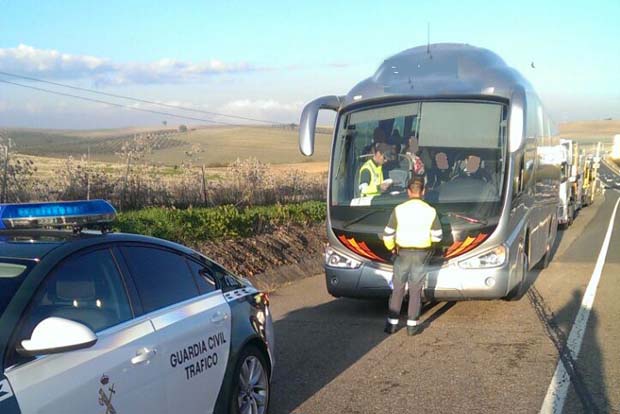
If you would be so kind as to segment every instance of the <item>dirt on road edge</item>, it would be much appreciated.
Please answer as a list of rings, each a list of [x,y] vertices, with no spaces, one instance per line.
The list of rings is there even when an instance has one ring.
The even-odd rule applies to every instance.
[[[327,241],[324,222],[305,226],[292,225],[277,228],[271,233],[258,235],[253,237],[214,242],[207,242],[193,247],[222,265],[234,273],[246,277],[260,289],[268,291],[272,291],[284,284],[323,272],[323,254],[324,246]]]

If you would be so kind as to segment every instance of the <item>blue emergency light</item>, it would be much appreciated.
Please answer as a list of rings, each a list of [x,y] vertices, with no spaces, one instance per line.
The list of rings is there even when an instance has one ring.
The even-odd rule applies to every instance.
[[[0,205],[0,229],[16,229],[58,227],[86,227],[94,225],[104,225],[113,221],[116,215],[116,211],[112,205],[104,200],[91,200],[85,201],[12,204]]]

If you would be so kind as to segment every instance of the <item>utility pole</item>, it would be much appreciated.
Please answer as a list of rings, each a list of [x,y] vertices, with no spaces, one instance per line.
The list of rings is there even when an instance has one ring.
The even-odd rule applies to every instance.
[[[90,179],[90,168],[89,170],[90,164],[90,145],[88,145],[87,157],[86,166],[86,171],[87,188],[87,192],[86,196],[87,200],[90,200],[90,186],[91,188]]]
[[[202,177],[202,183],[203,203],[206,208],[208,199],[207,196],[206,184],[205,167],[203,163],[201,167]]]
[[[3,153],[4,163],[3,168],[2,189],[2,193],[0,199],[0,203],[7,203],[8,199],[8,177],[9,157],[11,144],[11,140],[7,137],[7,144],[0,144],[0,149]]]

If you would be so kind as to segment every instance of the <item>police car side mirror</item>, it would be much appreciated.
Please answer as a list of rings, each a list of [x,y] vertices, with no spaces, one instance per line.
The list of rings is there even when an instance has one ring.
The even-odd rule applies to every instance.
[[[17,350],[21,354],[25,356],[33,356],[66,352],[90,347],[96,343],[97,338],[90,328],[78,322],[58,317],[49,317],[37,324],[32,333],[31,339],[23,340]]]

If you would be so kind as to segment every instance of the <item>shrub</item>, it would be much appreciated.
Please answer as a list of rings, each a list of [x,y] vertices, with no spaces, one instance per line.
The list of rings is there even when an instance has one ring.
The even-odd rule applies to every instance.
[[[274,227],[293,224],[306,225],[323,221],[326,214],[325,202],[313,201],[303,203],[282,205],[239,208],[231,205],[227,205],[210,208],[196,208],[182,209],[153,207],[119,214],[114,225],[116,230],[128,233],[135,233],[157,237],[189,245],[195,245],[201,242],[226,238],[245,237],[256,234],[271,231]]]

